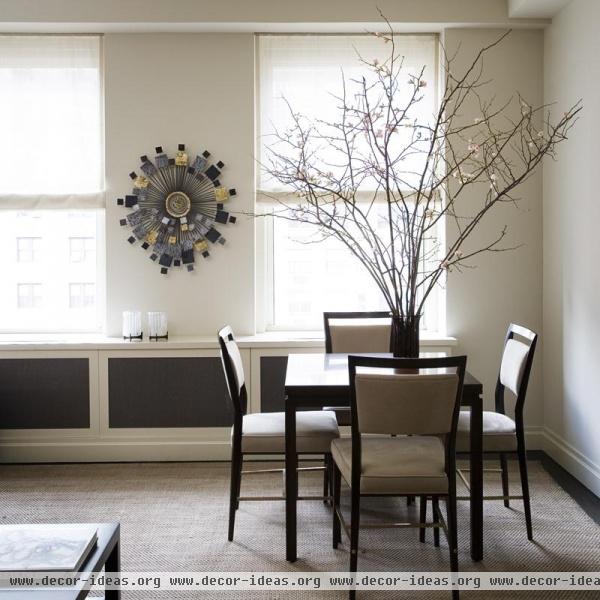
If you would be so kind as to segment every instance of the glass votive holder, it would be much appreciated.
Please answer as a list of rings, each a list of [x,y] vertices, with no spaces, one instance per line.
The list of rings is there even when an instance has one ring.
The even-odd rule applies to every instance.
[[[139,311],[124,311],[122,317],[123,339],[133,340],[134,339],[143,340],[142,321],[142,313]]]
[[[147,314],[149,333],[149,339],[151,340],[168,339],[168,331],[167,314],[164,312],[148,312]]]

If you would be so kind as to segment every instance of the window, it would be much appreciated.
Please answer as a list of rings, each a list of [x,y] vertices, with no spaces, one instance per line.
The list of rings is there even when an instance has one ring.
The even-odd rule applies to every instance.
[[[102,136],[102,107],[101,36],[0,35],[0,162],[2,169],[0,180],[0,251],[5,259],[3,266],[3,285],[0,289],[0,331],[99,331],[103,321],[101,296],[103,279],[97,249],[103,241],[104,178]],[[77,288],[71,289],[71,282],[83,282]]]
[[[95,283],[69,283],[69,306],[74,309],[89,308],[94,306],[95,300]]]
[[[19,283],[17,286],[17,305],[19,309],[27,308],[25,309],[40,308],[42,305],[42,283]]]
[[[366,271],[342,244],[334,240],[320,241],[316,227],[277,218],[257,220],[258,269],[257,287],[261,300],[256,304],[267,307],[257,318],[260,329],[321,329],[323,311],[348,310],[386,310],[387,306],[381,293]],[[341,92],[342,71],[347,82],[357,78],[365,72],[357,56],[384,61],[389,50],[381,39],[367,35],[262,35],[258,39],[257,59],[258,63],[259,143],[258,151],[262,165],[268,162],[268,148],[274,131],[286,131],[291,124],[288,102],[295,112],[309,117],[332,121],[338,113],[336,95]],[[437,98],[437,37],[433,35],[397,35],[396,42],[404,59],[406,72],[418,72],[425,64],[428,84],[421,108],[424,116],[435,113]],[[445,328],[443,290],[439,289],[430,296],[421,324],[425,330],[442,333]],[[257,197],[261,211],[275,205],[277,197],[286,191],[259,170]],[[386,207],[382,202],[372,213],[376,228],[382,220],[379,211]],[[406,169],[418,172],[420,165],[415,163]]]
[[[95,259],[96,245],[96,240],[92,237],[71,237],[69,240],[69,246],[70,262],[75,263],[79,263],[89,261]]]
[[[37,262],[40,256],[41,242],[41,238],[37,237],[17,237],[17,262],[23,263],[26,262]]]
[[[273,324],[294,329],[322,328],[322,313],[328,310],[385,310],[386,306],[383,298],[369,276],[342,245],[333,240],[315,242],[315,230],[303,224],[277,218],[272,225],[273,256],[272,261],[272,275],[274,284],[273,309]]]
[[[27,211],[0,210],[0,253],[7,258],[3,271],[3,284],[0,289],[0,326],[5,331],[91,331],[101,329],[102,317],[97,284],[101,283],[99,263],[95,250],[95,240],[102,239],[102,212],[95,210],[44,210]],[[74,300],[69,284],[82,282],[89,287],[79,290],[74,294],[82,300]],[[41,300],[29,302],[26,298],[34,294],[26,286],[35,281],[36,288],[34,296],[38,296]],[[73,239],[77,248],[76,257],[82,260],[73,261]],[[20,311],[24,307],[35,310]],[[85,311],[75,309],[90,308]]]

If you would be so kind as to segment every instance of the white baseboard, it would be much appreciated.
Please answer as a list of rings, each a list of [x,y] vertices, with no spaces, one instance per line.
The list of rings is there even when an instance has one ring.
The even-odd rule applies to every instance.
[[[112,441],[108,442],[81,442],[71,443],[49,442],[28,443],[2,442],[0,453],[3,463],[101,462],[136,462],[159,461],[217,461],[230,459],[231,451],[229,442],[158,441],[154,442],[140,441]]]
[[[0,444],[0,454],[2,463],[104,462],[184,461],[212,461],[229,460],[231,452],[229,440],[157,440],[153,441],[143,440],[129,440],[91,441],[87,440],[59,441],[55,439],[32,442],[3,440]],[[544,442],[544,431],[542,427],[529,427],[526,432],[528,450],[542,450]]]
[[[560,436],[550,429],[546,427],[544,430],[544,444],[542,449],[554,460],[596,495],[600,498],[600,466],[569,443]]]

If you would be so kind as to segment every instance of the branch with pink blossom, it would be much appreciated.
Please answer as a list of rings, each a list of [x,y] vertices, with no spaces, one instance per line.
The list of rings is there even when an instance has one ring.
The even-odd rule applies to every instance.
[[[456,73],[456,56],[448,56],[442,48],[443,94],[434,114],[423,114],[422,105],[428,86],[426,67],[407,73],[390,23],[386,33],[374,33],[388,49],[386,61],[360,59],[366,74],[358,79],[342,79],[341,93],[335,97],[339,112],[334,120],[307,119],[288,104],[291,125],[284,131],[276,131],[268,147],[268,158],[261,166],[265,174],[277,183],[284,193],[262,193],[277,203],[272,216],[313,225],[321,240],[332,238],[343,244],[369,273],[395,317],[409,317],[421,314],[434,287],[441,284],[448,270],[472,267],[474,259],[484,253],[507,251],[517,246],[505,246],[506,226],[491,241],[474,248],[467,243],[487,215],[502,203],[518,204],[517,189],[540,167],[545,157],[555,158],[558,145],[566,140],[583,107],[579,101],[554,121],[550,105],[534,106],[518,94],[504,104],[485,96],[489,81],[484,78],[483,58],[507,37],[510,31],[479,51],[465,70]],[[439,231],[448,218],[455,223],[456,235],[446,243]]]

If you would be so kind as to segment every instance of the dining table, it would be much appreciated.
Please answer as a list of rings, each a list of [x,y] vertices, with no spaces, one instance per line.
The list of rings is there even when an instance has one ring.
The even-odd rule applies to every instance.
[[[289,354],[287,364],[285,380],[285,492],[286,518],[286,559],[291,562],[297,561],[297,536],[298,456],[296,450],[296,411],[306,409],[317,409],[326,406],[350,406],[350,388],[348,368],[348,354],[303,353],[305,354]],[[470,408],[470,542],[470,553],[473,561],[480,561],[483,557],[483,507],[482,396],[483,384],[467,371],[464,380],[461,406]],[[421,357],[440,356],[436,353],[420,353]],[[392,354],[369,354],[368,356],[392,357]]]

